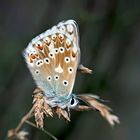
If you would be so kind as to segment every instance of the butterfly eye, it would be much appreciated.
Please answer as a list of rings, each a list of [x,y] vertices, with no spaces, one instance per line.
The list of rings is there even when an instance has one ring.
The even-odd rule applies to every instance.
[[[51,52],[48,54],[50,58],[54,58],[54,54]]]
[[[56,74],[54,77],[55,80],[58,80],[59,78],[58,74],[57,76]]]
[[[72,98],[70,103],[71,103],[72,106],[75,102],[74,98]]]
[[[50,38],[48,37],[45,37],[43,40],[48,46],[51,42]]]
[[[66,30],[65,27],[66,26],[60,26],[60,31],[64,32]]]
[[[43,60],[37,60],[36,62],[36,66],[39,67],[42,65],[43,65],[44,61],[43,63]]]
[[[47,65],[48,64],[50,63],[50,59],[49,58],[45,58],[44,61]]]
[[[67,24],[67,31],[70,33],[74,32],[73,31],[73,27],[70,23],[68,26]]]
[[[70,108],[74,108],[78,103],[78,100],[74,99],[76,98],[72,96],[72,98],[70,100]]]
[[[68,86],[68,81],[64,80],[63,79],[63,84],[64,86]]]
[[[60,53],[64,53],[64,48],[62,47],[59,48]]]
[[[52,79],[51,75],[50,77],[49,75],[47,78],[48,81],[51,81]]]
[[[70,58],[69,57],[65,57],[64,61],[67,63],[71,62],[70,61]]]
[[[69,73],[72,73],[73,72],[73,68],[71,67],[69,67],[68,70]]]
[[[39,69],[38,71],[37,69],[35,72],[36,75],[39,75],[40,73]]]

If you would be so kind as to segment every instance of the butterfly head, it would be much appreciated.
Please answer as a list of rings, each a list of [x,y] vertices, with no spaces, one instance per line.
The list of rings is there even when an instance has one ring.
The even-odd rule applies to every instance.
[[[68,106],[70,108],[74,108],[78,105],[79,101],[73,93]]]

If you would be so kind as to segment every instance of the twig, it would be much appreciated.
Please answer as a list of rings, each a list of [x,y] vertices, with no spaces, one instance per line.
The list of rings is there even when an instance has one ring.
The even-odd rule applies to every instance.
[[[38,129],[39,129],[51,137],[55,140],[58,140],[55,136],[46,130],[42,128],[38,128],[35,124],[27,120],[25,122],[30,125]]]
[[[30,119],[33,115],[34,117],[33,112],[35,108],[35,106],[33,106],[27,114],[23,116],[21,120],[15,129],[9,130],[9,132],[8,137],[11,138],[9,137],[14,137],[15,136],[16,137],[20,131],[20,130],[24,123],[26,123],[32,126],[33,127],[34,127],[42,131],[49,136],[55,140],[59,140],[54,136],[52,136],[54,135],[42,128],[39,128],[33,123],[28,120],[29,119]]]
[[[25,122],[27,120],[33,116],[32,114],[35,107],[33,106],[29,112],[23,117],[18,125],[15,130],[15,133],[17,133],[23,125]]]

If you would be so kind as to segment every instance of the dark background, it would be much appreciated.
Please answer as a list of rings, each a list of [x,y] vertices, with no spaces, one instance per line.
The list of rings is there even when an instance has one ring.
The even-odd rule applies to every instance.
[[[4,140],[8,129],[15,128],[21,117],[32,107],[32,92],[36,86],[27,68],[21,53],[26,47],[28,43],[32,38],[56,24],[60,21],[70,19],[76,20],[79,26],[80,33],[81,61],[84,65],[88,66],[94,70],[94,75],[86,75],[78,73],[77,76],[74,88],[74,92],[77,93],[91,92],[100,96],[104,99],[111,101],[107,104],[113,108],[114,113],[120,117],[121,124],[113,128],[100,116],[98,112],[76,112],[72,111],[71,123],[67,123],[57,118],[45,118],[45,128],[56,136],[60,140],[140,140],[140,1],[138,0],[58,0],[31,0],[29,1],[22,0],[0,1],[0,140]],[[50,140],[51,138],[39,130],[31,127],[25,124],[24,129],[30,132],[29,139],[32,140]]]

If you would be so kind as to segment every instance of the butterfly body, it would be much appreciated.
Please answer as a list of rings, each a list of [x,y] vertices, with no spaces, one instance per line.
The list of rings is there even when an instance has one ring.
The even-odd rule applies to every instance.
[[[79,39],[78,32],[78,28],[75,21],[73,20],[67,20],[69,21],[62,22],[34,38],[28,45],[27,47],[24,51],[24,55],[27,65],[33,76],[34,80],[35,80],[38,87],[44,92],[46,97],[46,101],[49,105],[53,107],[58,106],[62,108],[70,107],[70,103],[71,99],[75,96],[72,93],[73,85],[74,85],[77,68],[79,64],[80,56]],[[75,106],[78,102],[76,99]]]

